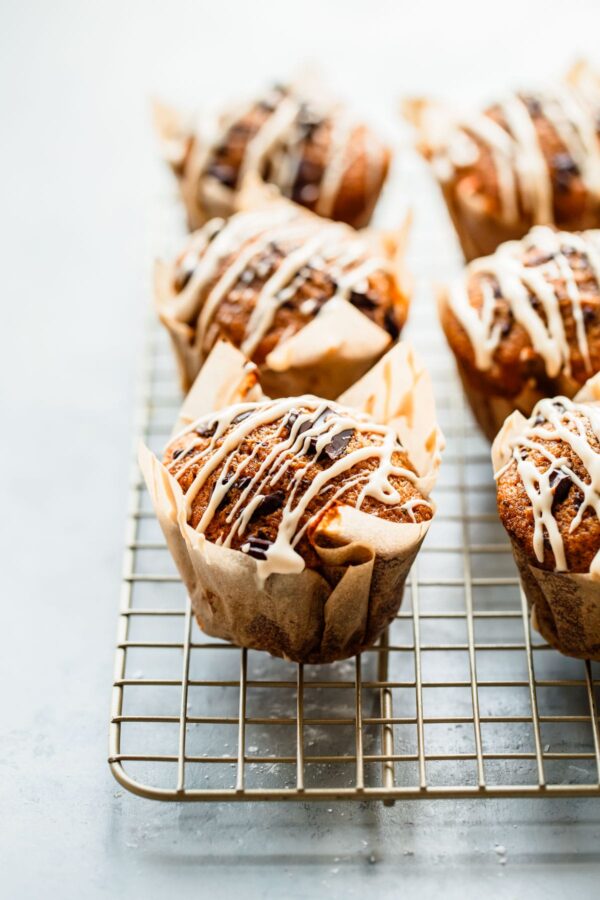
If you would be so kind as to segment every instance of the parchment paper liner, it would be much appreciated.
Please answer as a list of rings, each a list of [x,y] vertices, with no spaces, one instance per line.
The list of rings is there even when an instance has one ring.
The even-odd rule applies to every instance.
[[[513,553],[520,575],[522,587],[531,610],[531,624],[551,646],[567,656],[600,661],[600,561],[597,556],[593,561],[589,573],[552,572],[541,569],[536,563],[532,548],[524,549],[511,540]],[[510,441],[522,431],[527,420],[517,410],[509,416],[496,438],[492,448],[493,471],[498,471],[508,460],[510,453]],[[600,373],[587,382],[574,399],[578,402],[588,402],[596,404],[600,401]]]
[[[538,401],[548,396],[562,396],[573,397],[579,388],[578,383],[563,373],[553,379],[547,379],[542,389],[533,379],[528,382],[520,393],[511,397],[492,393],[487,383],[476,377],[474,372],[465,366],[459,356],[455,354],[456,364],[464,392],[477,423],[490,442],[494,440],[508,416],[516,410],[528,417]],[[440,319],[447,337],[444,313],[448,304],[448,294],[446,289],[441,289],[438,294]],[[450,349],[454,352],[449,340]]]
[[[342,298],[334,298],[326,303],[312,320],[292,337],[278,344],[259,368],[260,381],[267,395],[274,397],[312,393],[332,400],[370,369],[391,344],[391,336],[350,303]],[[176,357],[183,391],[187,391],[204,363],[204,354],[196,342],[195,328],[174,314],[173,265],[158,261],[155,267],[155,303],[160,320],[168,330]],[[403,297],[398,305],[402,321],[406,318],[411,285],[403,260],[410,216],[396,232],[376,232],[368,229],[362,232],[374,253],[392,262],[397,289]],[[293,207],[300,215],[322,220],[282,197],[276,191],[250,178],[239,195],[239,210],[268,208]]]
[[[166,542],[189,593],[199,625],[207,634],[300,662],[328,662],[350,656],[373,644],[401,606],[404,580],[431,523],[411,524],[390,523],[341,504],[323,517],[312,538],[322,564],[322,573],[307,569],[296,575],[273,574],[261,583],[255,560],[239,551],[216,546],[187,524],[182,492],[177,482],[146,446],[140,446],[139,462]],[[340,402],[366,410],[396,428],[418,472],[422,490],[428,494],[436,478],[443,441],[435,420],[433,396],[429,377],[406,345],[396,345],[361,382],[340,398]],[[177,430],[202,414],[248,397],[256,399],[260,392],[253,369],[236,349],[222,342],[215,347],[183,406]]]

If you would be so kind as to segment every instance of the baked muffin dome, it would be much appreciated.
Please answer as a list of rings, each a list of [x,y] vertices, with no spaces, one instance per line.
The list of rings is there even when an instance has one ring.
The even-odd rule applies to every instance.
[[[236,193],[246,176],[253,175],[277,186],[282,194],[320,215],[361,227],[368,224],[387,175],[391,155],[389,149],[377,139],[365,125],[354,123],[341,106],[327,106],[293,86],[276,85],[246,106],[225,112],[210,133],[180,135],[182,152],[175,168],[180,177],[190,228],[197,228],[210,216],[231,214],[234,210]]]
[[[417,487],[417,475],[391,426],[374,424],[365,414],[308,395],[301,397],[241,403],[201,418],[174,439],[167,448],[162,462],[184,490],[188,523],[214,544],[235,549],[260,561],[263,574],[274,572],[299,572],[306,568],[319,568],[319,558],[311,542],[316,525],[339,505],[351,506],[366,513],[398,523],[418,523],[431,519],[434,507]]]
[[[334,314],[336,301],[345,300],[371,321],[364,324],[373,333],[374,347],[368,349],[361,367],[344,383],[331,386],[337,394],[364,372],[398,336],[406,318],[408,302],[399,285],[396,267],[382,244],[339,223],[326,222],[283,200],[261,210],[237,213],[227,220],[214,219],[193,235],[182,254],[157,287],[159,315],[173,336],[180,360],[185,390],[190,386],[212,347],[220,338],[229,341],[262,368],[261,379],[271,394],[290,393],[289,386],[267,378],[270,370],[286,366],[268,356],[315,319],[325,306]],[[306,369],[306,381],[300,380],[300,390],[317,390]],[[332,315],[326,328],[334,330],[336,316]],[[354,334],[351,340],[362,342],[362,334]],[[360,332],[360,318],[354,331]]]
[[[600,546],[600,408],[559,397],[540,401],[529,418],[511,442],[509,460],[496,475],[499,515],[511,538],[536,566],[550,571],[588,573]]]
[[[564,83],[542,90],[515,93],[493,104],[482,112],[463,116],[441,111],[432,104],[413,104],[413,115],[422,133],[421,150],[430,161],[440,182],[467,259],[489,254],[503,241],[520,237],[535,224],[554,224],[563,230],[580,230],[599,227],[600,221],[600,78],[587,66],[583,64],[575,68]]]
[[[522,241],[505,243],[491,256],[476,260],[467,266],[463,277],[446,292],[441,303],[441,319],[446,336],[455,355],[466,390],[480,424],[492,438],[509,412],[516,408],[528,416],[539,397],[563,394],[572,397],[592,374],[600,370],[600,230],[591,230],[580,233],[559,232],[547,226],[536,226]],[[500,410],[496,416],[492,407],[496,401]]]
[[[554,648],[567,655],[585,659],[600,660],[600,413],[598,376],[594,376],[579,394],[576,402],[562,396],[539,401],[528,420],[516,412],[510,416],[494,441],[492,456],[495,472],[499,516],[509,535],[523,590],[531,610],[531,623]]]

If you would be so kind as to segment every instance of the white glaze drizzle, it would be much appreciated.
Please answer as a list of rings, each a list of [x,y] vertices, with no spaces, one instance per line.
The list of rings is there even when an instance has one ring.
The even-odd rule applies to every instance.
[[[508,131],[484,113],[458,118],[446,146],[438,150],[437,171],[448,173],[446,177],[452,177],[452,172],[461,166],[461,157],[465,157],[464,132],[475,137],[490,150],[497,176],[502,218],[508,223],[515,223],[520,217],[519,202],[535,224],[548,224],[554,222],[552,174],[540,145],[535,124],[525,102],[517,95],[512,95],[498,102],[497,107],[507,126]],[[531,99],[539,104],[540,112],[554,128],[565,148],[565,152],[575,161],[587,190],[596,199],[600,199],[600,142],[596,133],[595,120],[600,108],[600,95],[596,87],[594,94],[564,85],[558,85],[549,90],[533,94]],[[475,147],[468,165],[476,160],[478,151]]]
[[[214,342],[213,320],[220,303],[239,282],[245,271],[255,271],[260,278],[261,257],[272,242],[285,249],[286,254],[270,277],[263,283],[248,321],[241,349],[248,357],[252,355],[269,329],[279,307],[294,296],[304,279],[303,270],[308,265],[326,272],[336,284],[335,294],[325,302],[340,298],[347,299],[354,289],[368,289],[368,277],[376,272],[393,273],[391,262],[372,253],[366,240],[344,224],[321,221],[291,206],[255,212],[238,213],[219,225],[221,229],[210,242],[204,235],[205,229],[214,235],[215,225],[211,221],[193,236],[190,246],[175,271],[175,286],[179,275],[193,273],[182,290],[171,297],[171,313],[180,320],[196,325],[195,343],[205,354]],[[214,279],[227,259],[228,263],[215,284]]]
[[[389,479],[396,475],[416,484],[419,477],[412,471],[393,463],[393,455],[403,450],[392,427],[373,423],[366,415],[332,402],[306,395],[295,398],[240,403],[201,418],[181,432],[174,440],[207,426],[216,428],[210,438],[197,438],[186,445],[184,466],[176,458],[168,468],[178,479],[192,467],[199,467],[185,495],[185,508],[189,522],[195,498],[212,473],[218,473],[209,501],[197,526],[197,531],[205,532],[232,485],[241,478],[248,477],[226,519],[227,530],[218,537],[219,546],[230,547],[234,538],[240,539],[246,532],[253,513],[265,497],[278,487],[282,478],[298,458],[306,457],[306,464],[296,469],[284,502],[276,539],[264,551],[265,559],[256,560],[262,578],[273,572],[300,572],[305,563],[295,548],[314,517],[301,526],[300,522],[311,502],[318,497],[323,497],[323,510],[342,498],[351,487],[362,486],[354,506],[359,510],[367,496],[389,506],[398,506],[402,499]],[[332,459],[330,465],[312,474],[309,483],[303,482],[315,460],[336,436],[348,430],[357,431],[369,436],[369,444],[343,453]],[[245,476],[250,461],[258,455],[258,443],[247,457],[234,464],[237,449],[257,428],[270,424],[275,426],[273,443],[252,477]],[[425,497],[414,497],[401,505],[414,523],[416,506],[434,507]],[[329,496],[334,478],[342,476],[356,466],[373,461],[377,464],[351,475]],[[247,552],[251,545],[243,543],[242,551]]]
[[[534,522],[533,548],[537,561],[544,562],[544,537],[548,539],[555,563],[555,571],[566,571],[568,567],[562,535],[552,509],[557,481],[562,476],[570,479],[583,495],[581,504],[569,527],[569,533],[573,533],[579,527],[586,509],[591,508],[600,519],[600,454],[591,445],[586,429],[587,424],[600,442],[600,407],[576,403],[564,397],[540,400],[523,429],[509,442],[510,458],[494,475],[497,482],[514,462],[532,507]],[[567,456],[556,456],[544,441],[559,441],[570,448],[579,459],[589,478],[580,478],[569,464]],[[546,468],[539,468],[530,457],[535,452],[542,455],[548,462]]]
[[[270,163],[269,181],[277,185],[285,196],[291,197],[302,158],[305,133],[299,118],[306,99],[293,90],[289,89],[278,97],[274,110],[264,121],[245,148],[236,186],[240,185],[249,173],[261,177],[265,163]],[[320,108],[311,100],[309,105],[331,126],[327,154],[320,183],[316,185],[316,212],[324,216],[331,216],[345,175],[352,160],[348,151],[357,126],[349,120],[341,107]],[[370,202],[370,195],[378,186],[383,170],[385,156],[379,144],[369,132],[364,144],[366,172],[365,179],[365,202]],[[228,131],[238,118],[251,111],[251,105],[223,118],[220,128],[213,134],[208,149],[202,153],[203,164],[199,174],[200,180],[211,176],[205,170],[215,148],[225,142]]]
[[[467,266],[463,278],[451,287],[449,299],[450,307],[467,333],[473,348],[477,369],[486,370],[492,366],[494,354],[501,340],[501,328],[496,319],[496,298],[485,275],[496,279],[502,299],[507,303],[514,318],[527,331],[534,349],[543,359],[549,377],[556,377],[561,371],[571,374],[571,351],[566,337],[558,292],[553,282],[562,282],[570,303],[575,324],[578,348],[587,370],[591,372],[592,368],[582,306],[583,298],[578,288],[570,258],[571,253],[581,255],[587,263],[595,281],[600,287],[600,229],[578,233],[558,232],[546,226],[535,226],[523,240],[504,243],[492,256],[476,260]],[[469,284],[473,275],[479,276],[484,301],[479,311],[470,304]],[[538,250],[551,257],[540,264],[525,265],[523,261],[530,250]],[[540,301],[546,321],[536,311],[531,302],[531,295]]]

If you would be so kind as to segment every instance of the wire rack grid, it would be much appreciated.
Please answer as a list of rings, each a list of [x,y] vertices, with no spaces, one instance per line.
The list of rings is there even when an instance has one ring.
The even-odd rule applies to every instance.
[[[172,801],[351,800],[439,798],[577,796],[600,795],[600,727],[596,700],[600,678],[596,665],[559,656],[532,629],[505,533],[497,518],[489,449],[467,410],[443,339],[433,320],[430,276],[444,278],[456,268],[458,257],[439,207],[416,163],[409,174],[424,199],[412,255],[412,270],[428,276],[417,283],[409,335],[429,366],[435,385],[439,419],[448,441],[436,495],[438,514],[408,579],[401,611],[379,644],[355,659],[327,666],[300,666],[204,636],[195,622],[184,589],[170,559],[135,463],[126,539],[111,715],[109,765],[118,782],[142,797]],[[160,453],[174,424],[181,401],[170,351],[163,335],[151,327],[136,434]]]

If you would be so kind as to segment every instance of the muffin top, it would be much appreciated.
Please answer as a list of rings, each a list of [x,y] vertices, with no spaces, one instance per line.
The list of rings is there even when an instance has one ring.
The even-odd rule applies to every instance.
[[[600,199],[600,83],[589,69],[581,69],[571,81],[542,91],[520,92],[492,105],[482,113],[454,118],[440,138],[439,145],[427,151],[441,180],[456,180],[461,192],[472,199],[483,212],[508,224],[525,220],[533,224],[555,223],[566,228],[589,227],[600,219],[600,211],[596,208],[594,221],[589,221],[590,207],[596,207]]]
[[[407,303],[398,286],[391,261],[376,253],[367,238],[342,224],[322,221],[290,204],[274,205],[263,210],[238,213],[226,220],[216,218],[196,232],[175,264],[169,308],[172,316],[192,327],[194,344],[206,355],[220,337],[227,340],[260,365],[273,348],[308,324],[325,304],[339,298],[348,301],[396,339],[405,320]]]
[[[390,156],[389,150],[363,125],[351,122],[340,105],[327,105],[309,98],[292,86],[276,85],[247,106],[223,115],[209,145],[203,152],[199,176],[214,180],[218,185],[235,191],[250,172],[279,187],[283,194],[320,215],[352,223],[361,222],[386,177]]]
[[[576,403],[564,397],[538,401],[532,415],[509,441],[510,458],[496,474],[499,515],[511,538],[542,568],[552,571],[588,572],[600,546],[600,407],[596,405]]]
[[[452,348],[472,377],[485,382],[494,392],[504,396],[516,396],[531,381],[552,395],[551,380],[561,378],[572,393],[600,368],[600,229],[577,233],[560,232],[546,226],[535,226],[523,240],[504,243],[492,256],[475,260],[466,267],[464,275],[451,289],[442,310],[442,324]]]
[[[306,567],[318,570],[320,562],[312,540],[317,524],[340,504],[353,507],[371,515],[397,523],[417,523],[431,519],[434,507],[419,489],[417,475],[393,428],[373,423],[366,415],[331,402],[308,395],[300,397],[240,403],[200,418],[171,441],[164,454],[163,463],[184,491],[188,523],[213,543],[241,551],[258,560],[263,576],[272,572],[300,572]]]

